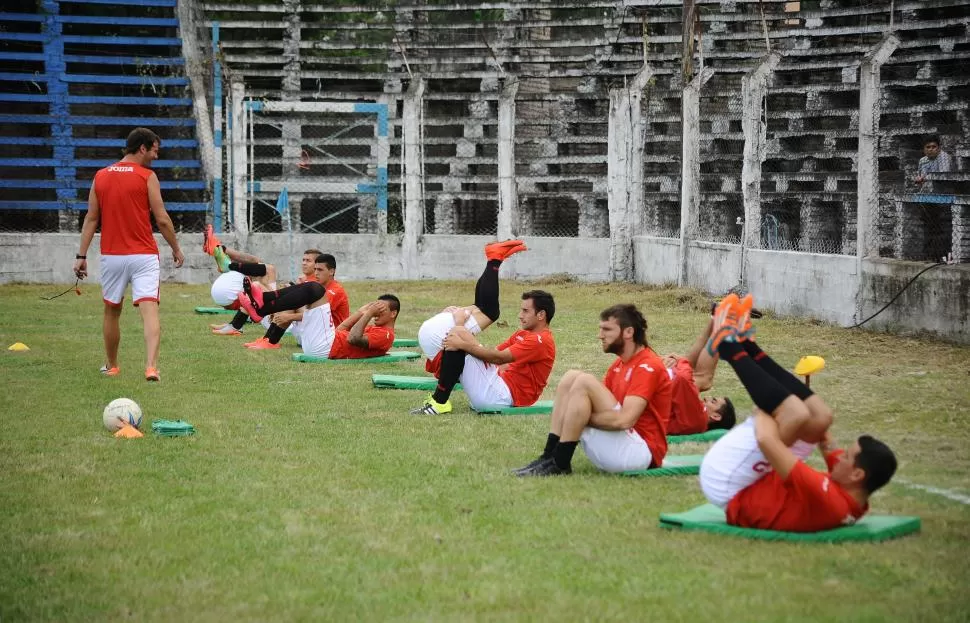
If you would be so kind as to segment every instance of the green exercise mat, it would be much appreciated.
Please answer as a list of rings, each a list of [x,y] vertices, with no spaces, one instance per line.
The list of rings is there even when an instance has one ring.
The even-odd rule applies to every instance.
[[[415,347],[419,346],[418,340],[413,338],[395,338],[393,342],[393,347]]]
[[[664,459],[661,467],[642,470],[634,470],[621,472],[622,475],[633,477],[654,477],[684,475],[694,475],[698,474],[701,463],[703,459],[703,455],[667,455]]]
[[[866,515],[854,525],[813,533],[800,533],[737,527],[727,524],[723,510],[711,504],[705,504],[681,513],[661,513],[660,518],[660,526],[665,528],[690,530],[745,537],[764,540],[827,543],[861,541],[882,541],[921,531],[921,521],[918,517],[904,516]]]
[[[406,376],[379,374],[372,374],[372,381],[375,388],[407,389],[433,391],[436,387],[437,379],[430,376]],[[454,388],[456,390],[461,390],[461,384],[457,383]]]
[[[683,435],[672,435],[667,437],[668,444],[675,444],[693,442],[705,442],[718,440],[729,432],[727,429],[714,429],[702,433]]]
[[[497,405],[493,406],[485,406],[474,410],[481,414],[492,415],[519,415],[542,414],[548,414],[552,412],[553,405],[553,401],[549,400],[539,401],[530,406],[516,407],[510,407]]]
[[[194,426],[189,423],[182,420],[154,420],[152,423],[152,432],[162,436],[187,436],[195,433]]]
[[[200,314],[235,314],[236,310],[227,309],[222,307],[211,307],[199,306],[194,308],[195,313]]]
[[[303,353],[296,353],[292,354],[292,360],[297,362],[312,363],[373,363],[396,362],[420,358],[421,354],[411,351],[389,351],[386,355],[377,357],[350,359],[332,359],[314,356]]]

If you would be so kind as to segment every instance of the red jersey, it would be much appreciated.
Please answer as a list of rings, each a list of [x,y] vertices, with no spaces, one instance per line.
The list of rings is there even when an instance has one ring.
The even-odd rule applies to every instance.
[[[868,510],[868,505],[861,507],[855,499],[830,478],[830,474],[816,471],[799,459],[786,479],[782,479],[777,472],[773,471],[738,493],[729,503],[726,509],[727,522],[732,525],[754,528],[794,532],[815,532],[852,524]],[[830,471],[843,451],[839,450],[825,456]]]
[[[147,181],[152,174],[150,169],[131,162],[120,161],[110,166],[99,170],[94,177],[94,188],[100,208],[101,234],[100,251],[102,255],[158,254],[158,249],[152,230],[148,197]]]
[[[693,370],[689,362],[685,359],[678,359],[674,367],[668,370],[672,385],[672,391],[670,417],[667,428],[667,435],[682,435],[702,433],[708,430],[709,421],[706,406],[700,397],[693,375]]]
[[[666,435],[671,406],[671,382],[663,362],[657,354],[649,348],[645,348],[625,363],[619,357],[608,369],[604,377],[604,383],[621,406],[627,396],[637,396],[647,400],[647,404],[633,428],[647,444],[652,456],[651,468],[661,465],[667,450]]]
[[[335,280],[331,280],[325,287],[329,302],[331,311],[331,315],[334,327],[337,327],[350,316],[349,299],[344,289],[340,283]]]
[[[547,328],[537,332],[522,330],[516,331],[504,342],[496,347],[498,351],[507,350],[516,357],[513,362],[500,366],[499,375],[509,388],[513,401],[513,406],[531,406],[539,399],[546,385],[555,361],[556,348],[552,332]]]
[[[350,344],[348,340],[349,330],[337,330],[329,355],[329,359],[358,359],[382,356],[386,354],[393,344],[394,338],[394,330],[390,327],[381,327],[370,325],[364,328],[363,334],[368,340],[369,348],[363,348]]]

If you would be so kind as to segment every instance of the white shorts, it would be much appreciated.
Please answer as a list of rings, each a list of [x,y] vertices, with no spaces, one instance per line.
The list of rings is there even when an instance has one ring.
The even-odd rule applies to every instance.
[[[100,262],[100,276],[103,300],[114,306],[121,306],[128,283],[132,285],[132,299],[135,306],[144,301],[159,302],[160,266],[159,255],[150,254],[135,254],[133,255],[102,255]]]
[[[618,431],[603,430],[590,427],[586,427],[581,434],[580,442],[587,457],[598,469],[611,473],[617,473],[627,471],[648,469],[652,462],[652,454],[649,447],[640,435],[633,429]],[[613,409],[618,410],[622,407],[618,403]]]
[[[220,275],[213,283],[211,289],[211,297],[216,304],[224,307],[232,304],[237,301],[238,294],[243,291],[243,286],[244,274],[234,271],[230,271]]]
[[[312,356],[323,357],[328,357],[335,337],[335,329],[332,319],[330,304],[327,303],[315,308],[307,309],[304,313],[301,330],[301,345],[304,353]]]
[[[498,373],[498,367],[487,363],[468,354],[465,358],[465,362],[460,381],[470,404],[475,409],[487,406],[512,406],[513,402],[510,390]]]
[[[418,334],[419,345],[427,358],[432,359],[442,350],[443,341],[451,329],[455,327],[454,315],[450,312],[441,312],[423,323],[420,328]],[[463,326],[476,336],[481,330],[474,316],[470,316]]]
[[[756,439],[754,421],[754,417],[750,417],[741,424],[732,429],[715,443],[705,455],[701,465],[699,478],[702,491],[711,503],[723,508],[741,491],[772,471],[772,467],[761,451]],[[814,444],[798,441],[790,449],[800,459],[806,459],[815,448]]]

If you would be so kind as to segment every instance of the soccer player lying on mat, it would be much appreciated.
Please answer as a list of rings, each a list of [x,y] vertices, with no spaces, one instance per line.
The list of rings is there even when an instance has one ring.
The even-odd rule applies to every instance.
[[[716,352],[712,356],[705,348],[712,330],[713,319],[710,319],[685,357],[671,352],[662,359],[672,383],[672,397],[670,417],[667,427],[667,435],[685,435],[702,433],[714,429],[730,429],[736,424],[736,416],[733,404],[728,397],[701,397],[700,393],[711,389],[719,357]]]
[[[327,291],[321,283],[307,282],[287,287],[277,291],[264,292],[251,286],[248,280],[244,282],[244,291],[239,296],[239,303],[254,322],[259,322],[267,315],[306,307],[301,325],[301,345],[304,353],[312,356],[333,359],[357,359],[382,356],[392,347],[394,339],[394,328],[400,308],[400,300],[392,294],[381,295],[377,300],[362,307],[338,326],[334,326]]]
[[[500,317],[498,271],[503,261],[514,254],[527,249],[520,239],[485,245],[487,264],[476,285],[474,306],[448,308],[422,324],[418,334],[419,343],[428,360],[425,368],[439,379],[437,387],[421,407],[411,410],[412,414],[436,415],[451,412],[450,395],[455,385],[460,381],[472,407],[497,406],[530,406],[537,401],[546,385],[554,363],[556,351],[553,335],[548,326],[556,312],[553,296],[545,291],[535,290],[524,293],[518,318],[520,329],[494,349],[480,345],[475,336]]]
[[[540,476],[570,474],[572,457],[578,443],[582,443],[584,451],[592,463],[605,472],[619,472],[660,467],[667,452],[666,427],[670,412],[672,384],[661,359],[649,346],[646,337],[647,321],[633,304],[619,304],[605,310],[600,314],[599,337],[604,351],[619,356],[607,370],[602,382],[591,374],[575,370],[567,371],[557,387],[546,445],[540,457],[513,473],[520,476]]]
[[[325,288],[330,305],[333,326],[340,326],[350,315],[348,297],[342,285],[334,278],[336,269],[336,260],[332,254],[318,254],[314,259],[314,280]],[[288,328],[292,328],[292,332],[299,344],[302,339],[302,322],[305,310],[301,309],[274,313],[268,326],[265,317],[263,322],[267,329],[264,336],[255,341],[243,345],[251,349],[280,349],[279,343]]]
[[[709,502],[725,509],[728,524],[744,527],[795,532],[816,532],[851,524],[867,512],[870,495],[891,480],[897,465],[895,456],[885,444],[867,435],[860,436],[846,451],[833,449],[829,429],[833,420],[832,412],[822,399],[797,378],[767,356],[754,341],[754,332],[748,315],[751,307],[750,295],[741,301],[731,294],[718,306],[708,351],[717,350],[735,371],[756,405],[754,415],[716,442],[705,456],[700,469],[700,485]],[[828,472],[817,471],[804,463],[816,444],[820,444],[828,468]]]

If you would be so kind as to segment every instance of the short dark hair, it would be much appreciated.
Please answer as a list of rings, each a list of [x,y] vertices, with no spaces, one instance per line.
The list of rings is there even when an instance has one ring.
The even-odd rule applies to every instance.
[[[865,478],[863,484],[870,495],[890,481],[897,468],[897,460],[891,449],[884,443],[868,435],[862,435],[857,440],[860,447],[860,453],[856,456],[854,466],[861,469],[865,472]]]
[[[605,321],[611,318],[615,319],[618,323],[621,329],[633,327],[634,331],[633,339],[636,344],[644,346],[648,346],[646,335],[648,325],[645,316],[632,304],[617,304],[606,309],[601,312],[600,317],[601,321]]]
[[[315,259],[315,263],[320,263],[325,264],[328,268],[332,270],[336,270],[336,260],[334,256],[330,254],[324,253],[319,253]]]
[[[399,313],[401,308],[400,301],[395,295],[391,294],[384,294],[380,296],[379,295],[378,300],[387,301],[389,307],[391,311],[396,311]]]
[[[708,430],[719,429],[730,429],[734,427],[736,423],[736,414],[734,406],[731,400],[725,396],[724,403],[716,412],[721,416],[719,420],[709,420]]]
[[[545,312],[545,320],[547,324],[551,322],[555,314],[555,302],[552,294],[542,290],[530,290],[522,294],[521,300],[532,300],[535,309],[537,313],[541,311]]]
[[[922,147],[930,143],[936,143],[937,145],[941,145],[940,136],[933,134],[931,135],[925,135],[922,140]]]
[[[317,249],[313,248],[305,250],[303,254],[304,255],[311,255],[318,256],[322,254],[323,252]]]
[[[126,142],[125,154],[134,154],[138,152],[143,145],[147,150],[151,150],[155,143],[160,143],[159,136],[149,129],[142,127],[138,127],[131,131],[128,136]]]

